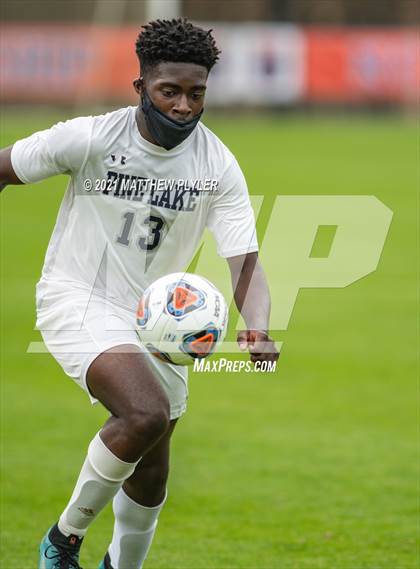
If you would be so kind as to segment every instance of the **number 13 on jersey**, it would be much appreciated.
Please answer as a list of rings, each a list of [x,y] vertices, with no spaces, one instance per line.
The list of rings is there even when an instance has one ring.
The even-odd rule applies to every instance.
[[[165,224],[163,219],[155,215],[149,215],[144,219],[143,223],[148,229],[148,237],[138,236],[135,238],[138,246],[143,250],[148,251],[154,250],[155,248],[159,246],[162,234],[162,230]],[[117,243],[127,246],[129,246],[132,239],[131,233],[136,214],[134,211],[127,211],[122,216],[122,225],[119,233],[116,239]]]

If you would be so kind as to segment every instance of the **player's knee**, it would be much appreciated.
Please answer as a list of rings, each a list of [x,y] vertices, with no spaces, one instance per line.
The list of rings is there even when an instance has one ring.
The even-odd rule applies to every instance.
[[[161,406],[158,408],[153,410],[143,411],[133,411],[126,419],[128,430],[132,436],[139,440],[145,441],[150,444],[161,438],[169,428],[170,420],[169,408]]]
[[[169,408],[162,407],[152,412],[146,416],[144,422],[143,427],[145,431],[149,436],[150,440],[157,440],[166,433],[169,427],[170,423],[170,417]]]

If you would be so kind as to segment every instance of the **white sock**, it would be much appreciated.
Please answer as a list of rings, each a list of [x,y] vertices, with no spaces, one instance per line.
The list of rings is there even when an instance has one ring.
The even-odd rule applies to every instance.
[[[115,456],[105,445],[98,433],[90,443],[86,459],[83,465],[73,493],[67,506],[60,518],[58,524],[59,530],[65,535],[74,534],[80,536],[84,536],[90,524],[111,499],[115,496],[124,481],[133,473],[137,463],[127,463]]]
[[[114,531],[112,541],[108,551],[110,556],[111,564],[114,569],[140,569],[145,559],[150,548],[157,525],[158,517],[166,499],[166,494],[162,503],[154,507],[145,507],[133,501],[121,488],[113,500],[113,509],[115,517]]]

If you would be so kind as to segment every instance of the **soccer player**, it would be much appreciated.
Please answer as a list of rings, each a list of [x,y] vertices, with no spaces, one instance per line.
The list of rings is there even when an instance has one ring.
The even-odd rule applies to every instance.
[[[234,156],[213,133],[200,122],[208,74],[220,53],[211,34],[183,19],[154,21],[143,28],[135,44],[142,75],[133,82],[140,104],[98,116],[75,118],[34,134],[1,151],[0,178],[3,185],[33,183],[58,174],[68,174],[70,178],[45,259],[42,275],[36,289],[37,323],[47,347],[62,367],[87,393],[93,403],[99,400],[110,412],[110,417],[90,444],[73,492],[58,521],[48,530],[40,545],[40,569],[79,569],[79,550],[89,526],[111,499],[116,520],[112,540],[99,568],[140,569],[151,544],[160,512],[166,500],[170,439],[178,418],[185,412],[187,395],[187,369],[162,362],[148,354],[135,332],[135,309],[143,290],[160,275],[185,270],[200,241],[203,231],[208,226],[216,240],[219,254],[227,259],[231,273],[235,301],[248,327],[237,335],[240,347],[249,351],[252,362],[277,359],[278,353],[268,334],[270,303],[269,291],[258,257],[254,218],[244,177]],[[194,185],[194,181],[216,180],[218,185],[208,192]]]

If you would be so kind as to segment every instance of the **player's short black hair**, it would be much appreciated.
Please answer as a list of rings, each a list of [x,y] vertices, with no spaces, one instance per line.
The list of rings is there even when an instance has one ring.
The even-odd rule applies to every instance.
[[[143,27],[136,41],[136,52],[140,62],[142,73],[146,73],[151,68],[161,62],[175,62],[194,63],[205,67],[209,72],[219,58],[220,51],[217,47],[211,30],[206,31],[194,25],[183,18],[152,21]]]

